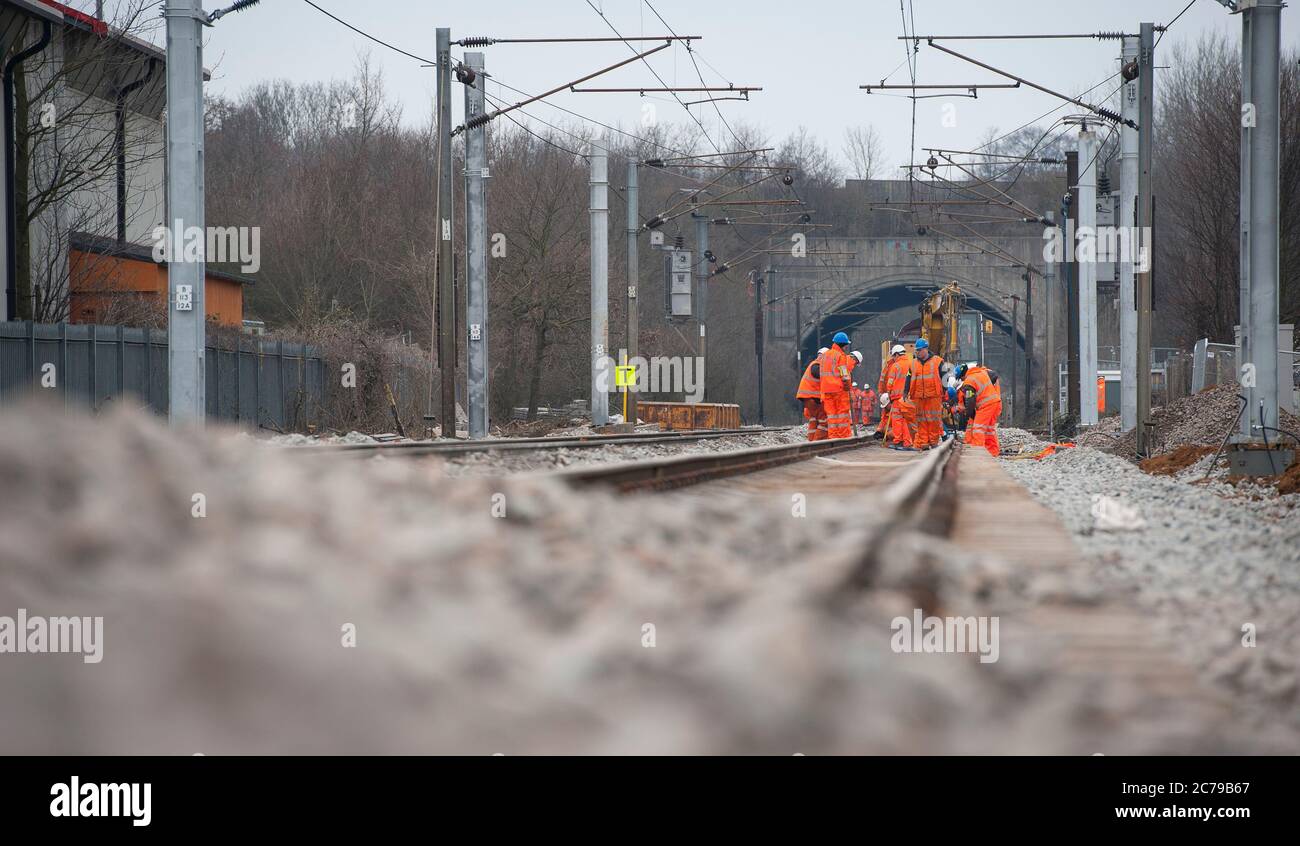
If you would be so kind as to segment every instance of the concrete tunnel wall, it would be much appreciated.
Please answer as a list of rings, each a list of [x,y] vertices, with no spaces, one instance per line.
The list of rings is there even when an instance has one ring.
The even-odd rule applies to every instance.
[[[1022,356],[1017,367],[1020,384],[1024,386],[1025,283],[1020,268],[979,265],[975,263],[935,266],[921,264],[922,258],[911,252],[965,249],[961,244],[940,239],[830,238],[809,244],[810,249],[851,253],[853,258],[820,259],[773,261],[770,280],[787,273],[785,290],[806,289],[800,309],[801,330],[792,337],[775,338],[772,331],[765,332],[765,407],[768,423],[794,423],[801,419],[793,395],[800,371],[796,363],[796,350],[806,358],[817,350],[817,325],[822,325],[822,342],[846,326],[865,358],[861,373],[874,382],[880,372],[879,341],[919,315],[917,308],[927,293],[954,280],[968,296],[968,306],[994,322],[995,333],[985,336],[986,360],[1010,379],[1009,336],[1012,294],[1021,298],[1015,344]],[[1031,420],[1035,415],[1034,403],[1042,403],[1047,325],[1047,292],[1042,275],[1032,275],[1035,357],[1028,406]],[[998,240],[1007,253],[1041,269],[1042,239],[1025,237]],[[1058,361],[1065,351],[1064,285],[1058,276],[1052,293]],[[751,402],[746,419],[758,420]]]

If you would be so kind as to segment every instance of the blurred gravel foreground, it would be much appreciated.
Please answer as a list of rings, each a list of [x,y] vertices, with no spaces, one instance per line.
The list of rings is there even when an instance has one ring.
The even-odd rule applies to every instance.
[[[1139,732],[1113,714],[1145,707],[1134,691],[1055,673],[1059,655],[1030,643],[1004,648],[998,663],[981,663],[972,654],[902,655],[890,650],[891,620],[916,608],[915,574],[885,569],[872,587],[828,603],[826,590],[857,561],[871,525],[871,502],[809,503],[807,517],[793,518],[788,494],[740,505],[733,498],[678,494],[617,498],[599,491],[575,492],[543,477],[452,476],[438,460],[338,460],[300,455],[234,432],[174,433],[156,418],[122,408],[94,419],[29,404],[0,414],[0,614],[103,617],[102,661],[87,664],[80,654],[0,653],[0,754],[552,753],[556,754],[1121,753],[1259,750],[1256,733],[1162,720],[1169,732]],[[966,553],[948,549],[942,572],[928,574],[923,591],[955,614],[1001,613],[1005,624],[1045,589]],[[1051,585],[1053,596],[1096,602],[1096,580],[1082,572],[1075,583]]]

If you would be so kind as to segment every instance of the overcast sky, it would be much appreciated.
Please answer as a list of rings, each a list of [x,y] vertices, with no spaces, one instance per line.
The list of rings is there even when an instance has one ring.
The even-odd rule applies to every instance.
[[[889,176],[907,162],[912,126],[910,101],[902,97],[861,92],[857,86],[887,77],[892,84],[909,81],[899,0],[712,0],[649,0],[676,33],[703,36],[696,48],[706,83],[762,86],[749,102],[719,103],[727,119],[759,125],[775,140],[802,125],[827,141],[838,155],[846,126],[873,124],[885,140]],[[432,109],[432,70],[348,30],[301,0],[265,0],[257,7],[222,19],[209,33],[204,64],[215,70],[210,92],[230,96],[261,80],[324,81],[349,75],[358,55],[367,51],[382,66],[387,88],[401,102],[407,123],[423,123]],[[372,35],[418,56],[433,56],[435,26],[450,26],[453,40],[472,35],[519,37],[612,35],[608,25],[585,0],[491,0],[449,3],[432,0],[314,0],[318,5]],[[1168,23],[1187,5],[1183,0],[906,0],[918,34],[995,34],[1136,32],[1140,20]],[[1089,88],[1115,72],[1118,41],[1066,40],[948,42],[952,48],[1068,94]],[[939,98],[917,102],[916,145],[971,149],[991,126],[1008,132],[1061,104],[1051,96],[1023,88],[981,92],[978,100]],[[515,87],[535,94],[632,55],[618,42],[586,45],[499,45],[485,48],[488,73]],[[690,120],[673,100],[647,101],[634,94],[563,94],[553,95],[556,104],[634,131],[646,102],[654,102],[659,120]],[[1214,31],[1240,43],[1240,19],[1214,0],[1197,0],[1161,41],[1158,57]],[[1007,82],[994,75],[922,44],[917,60],[919,83]],[[643,0],[591,0],[623,36],[663,34],[666,30]],[[674,47],[648,59],[668,84],[699,85],[686,51]],[[608,87],[659,85],[645,64],[634,63],[587,84]],[[692,107],[719,146],[728,137],[711,105]],[[1300,42],[1300,7],[1284,10],[1283,45]],[[573,118],[548,106],[528,109],[551,123]],[[955,104],[955,127],[943,126],[944,103]],[[205,0],[209,11],[234,0]],[[490,86],[488,94],[519,98]],[[1109,93],[1118,80],[1097,91]]]

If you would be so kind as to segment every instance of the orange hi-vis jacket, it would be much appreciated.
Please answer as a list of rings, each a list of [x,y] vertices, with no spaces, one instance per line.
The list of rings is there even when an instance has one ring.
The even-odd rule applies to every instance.
[[[992,382],[988,368],[981,366],[969,368],[962,383],[962,388],[971,390],[975,394],[976,408],[982,408],[996,402],[1000,403],[1000,387]]]
[[[850,383],[849,374],[852,368],[848,361],[852,358],[837,344],[832,344],[828,351],[820,355],[821,373],[820,389],[823,397],[829,394],[847,391]]]
[[[944,394],[940,373],[942,359],[936,355],[931,355],[923,362],[918,359],[913,359],[910,365],[911,383],[908,394],[910,400],[938,399]]]
[[[904,355],[900,355],[896,358],[892,358],[887,364],[879,386],[880,394],[889,393],[892,402],[901,399],[910,364],[910,360]]]
[[[805,370],[800,382],[796,396],[797,400],[812,399],[821,399],[819,358],[814,359]],[[813,375],[816,368],[817,376]]]

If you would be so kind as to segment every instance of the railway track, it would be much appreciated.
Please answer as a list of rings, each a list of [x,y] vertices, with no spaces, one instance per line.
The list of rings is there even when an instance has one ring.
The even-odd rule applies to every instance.
[[[818,441],[738,450],[721,453],[690,454],[652,459],[582,467],[553,474],[567,483],[581,486],[606,485],[622,492],[666,490],[765,470],[851,450],[864,448],[874,443],[869,435],[854,438]]]
[[[475,440],[411,441],[346,444],[327,444],[285,447],[295,454],[320,455],[350,455],[356,457],[379,455],[410,457],[430,455],[455,455],[475,453],[559,449],[582,449],[624,445],[644,445],[686,443],[773,432],[787,431],[792,427],[746,427],[737,429],[668,431],[602,435],[598,434],[564,437],[499,438]]]
[[[883,594],[896,597],[920,619],[1001,620],[1000,652],[1009,659],[1008,670],[976,670],[994,674],[1007,715],[1033,712],[1020,698],[1025,688],[1062,708],[1058,730],[1070,736],[1071,753],[1222,748],[1267,748],[1265,744],[1242,737],[1229,707],[1198,678],[1146,616],[1122,596],[1095,597],[1075,581],[1088,578],[1064,527],[981,451],[950,441],[922,454],[887,451],[866,437],[583,467],[547,474],[576,486],[681,498],[684,503],[734,501],[738,511],[797,496],[806,498],[808,512],[854,514],[831,536],[824,527],[795,546],[810,552],[784,575],[756,583],[753,602],[779,608],[792,594],[838,618],[864,619],[862,608]],[[1055,669],[1050,677],[1024,673],[1036,660]],[[1013,730],[1004,732],[1009,749],[1020,741]],[[950,752],[964,747],[938,742],[934,749]],[[900,654],[898,661],[926,660]],[[972,740],[969,748],[989,751]]]

